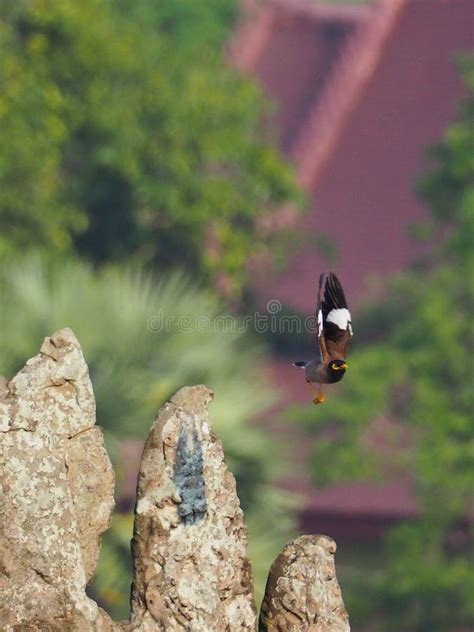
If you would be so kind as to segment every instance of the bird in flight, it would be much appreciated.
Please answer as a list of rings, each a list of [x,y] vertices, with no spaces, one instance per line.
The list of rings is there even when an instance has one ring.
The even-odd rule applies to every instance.
[[[316,312],[319,354],[316,358],[306,361],[295,362],[294,365],[303,369],[305,373],[305,378],[313,397],[313,403],[316,405],[325,402],[325,396],[322,390],[322,384],[332,384],[340,381],[344,376],[348,366],[345,359],[353,336],[351,317],[342,287],[336,275],[330,272],[326,279],[324,289],[324,296],[321,301],[321,293],[325,274],[320,274]],[[313,383],[319,384],[319,393],[314,389]]]

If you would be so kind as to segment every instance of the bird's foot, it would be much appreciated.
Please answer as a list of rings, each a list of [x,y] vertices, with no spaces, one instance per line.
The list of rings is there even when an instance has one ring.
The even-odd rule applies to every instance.
[[[320,393],[313,398],[313,403],[316,405],[324,403],[326,398],[325,397],[324,393]]]
[[[313,396],[313,400],[312,400],[315,405],[317,405],[325,402],[325,397],[324,393],[320,390],[319,394],[313,387],[312,384],[309,380],[306,380],[307,385],[310,391]]]

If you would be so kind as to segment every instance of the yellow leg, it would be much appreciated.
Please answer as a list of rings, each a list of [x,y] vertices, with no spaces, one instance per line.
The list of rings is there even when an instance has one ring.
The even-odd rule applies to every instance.
[[[313,387],[311,382],[307,381],[306,382],[310,391],[313,396],[313,400],[312,400],[315,405],[317,405],[325,402],[325,396],[321,389],[321,384],[320,386],[320,390],[318,394],[315,389]]]

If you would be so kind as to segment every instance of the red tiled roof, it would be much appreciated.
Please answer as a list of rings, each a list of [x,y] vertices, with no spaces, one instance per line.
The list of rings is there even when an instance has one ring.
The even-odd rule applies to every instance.
[[[291,154],[293,146],[300,133],[301,121],[306,119],[325,92],[326,80],[336,62],[345,43],[356,30],[358,25],[367,20],[370,11],[362,6],[330,5],[326,6],[305,0],[273,0],[262,5],[251,13],[252,18],[239,30],[232,47],[232,60],[241,68],[251,72],[261,79],[264,89],[277,105],[277,120],[281,146]]]
[[[348,117],[363,93],[380,59],[387,40],[394,29],[407,0],[382,0],[359,26],[345,44],[337,58],[337,62],[332,69],[323,95],[312,107],[308,115],[304,120],[292,146],[291,155],[297,166],[300,183],[307,188],[311,187],[334,149]]]
[[[454,115],[463,91],[452,59],[456,52],[473,46],[472,0],[426,0],[422,1],[388,0],[360,14],[352,7],[352,14],[316,6],[312,15],[306,2],[275,0],[263,4],[255,21],[246,27],[246,36],[234,41],[233,58],[257,76],[277,102],[282,145],[295,162],[300,180],[310,193],[310,210],[299,226],[301,241],[299,251],[283,275],[266,274],[259,287],[263,303],[273,297],[302,311],[313,310],[315,278],[328,264],[319,253],[315,243],[323,237],[333,241],[339,254],[335,266],[350,296],[361,296],[370,275],[384,276],[399,271],[417,256],[419,246],[408,237],[407,230],[411,222],[424,219],[425,212],[414,192],[416,176],[424,169],[425,148],[438,140]],[[324,36],[330,24],[335,36],[326,41]]]
[[[367,485],[367,483],[349,483],[335,485],[323,490],[307,489],[306,498],[306,511],[320,513],[330,513],[345,516],[355,515],[360,516],[383,515],[384,517],[398,520],[417,517],[419,512],[414,496],[409,484],[405,481],[392,481],[377,485]]]

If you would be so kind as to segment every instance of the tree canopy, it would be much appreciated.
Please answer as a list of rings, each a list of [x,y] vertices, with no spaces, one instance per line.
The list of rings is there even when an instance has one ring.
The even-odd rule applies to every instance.
[[[0,135],[4,140],[0,154],[0,261],[38,245],[61,252],[75,251],[99,264],[128,258],[169,267],[177,265],[210,278],[220,277],[229,294],[238,293],[246,277],[246,264],[250,257],[268,251],[268,244],[255,237],[255,221],[270,208],[297,197],[290,168],[286,166],[260,124],[267,108],[257,85],[228,67],[222,49],[236,10],[234,2],[214,0],[204,5],[188,0],[131,2],[102,0],[27,0],[1,3],[0,12]]]

